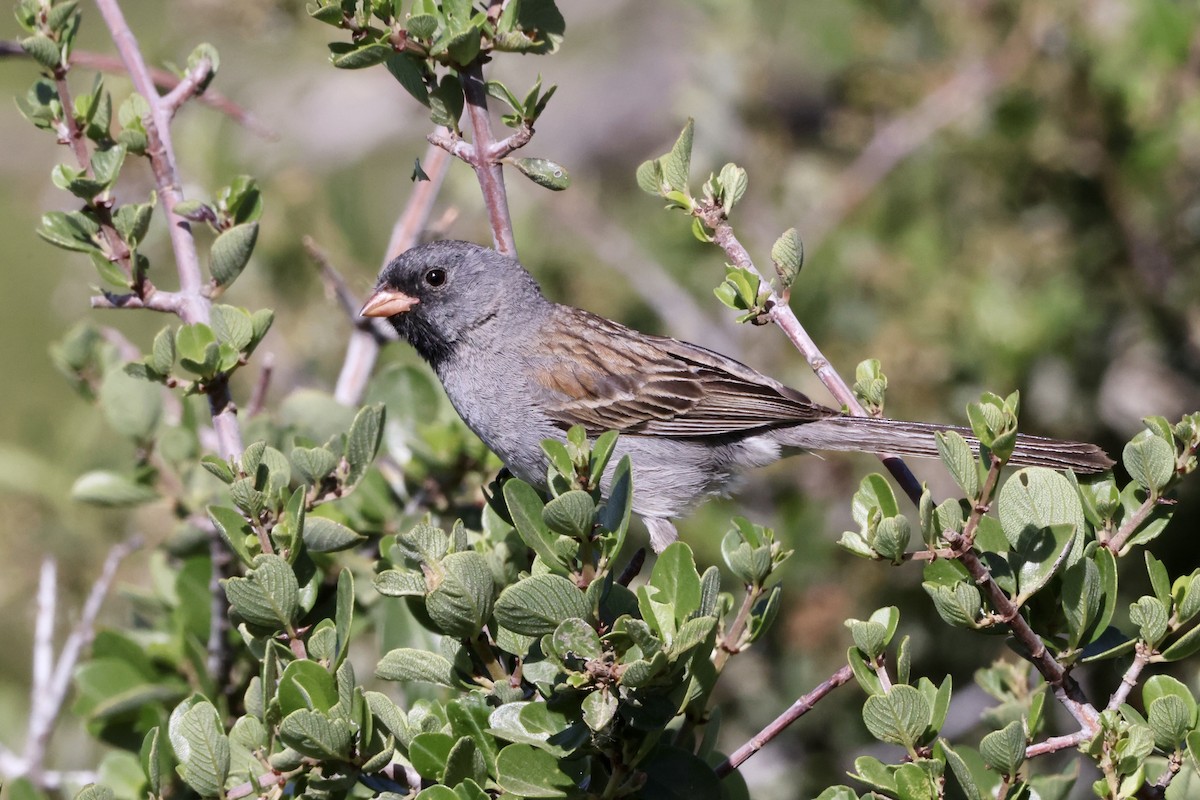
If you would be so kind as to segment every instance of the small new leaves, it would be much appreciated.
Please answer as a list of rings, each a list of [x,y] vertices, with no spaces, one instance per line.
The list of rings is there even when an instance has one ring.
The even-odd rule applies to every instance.
[[[1158,644],[1165,637],[1168,630],[1169,612],[1165,604],[1157,598],[1152,596],[1144,596],[1130,606],[1130,622],[1138,626],[1140,638],[1152,647]]]
[[[876,610],[868,621],[852,619],[845,620],[846,627],[850,630],[855,646],[867,660],[874,661],[882,655],[894,636],[899,619],[899,611],[895,606]]]
[[[935,434],[935,438],[939,456],[967,498],[973,500],[977,499],[980,488],[979,469],[974,453],[962,435],[954,431],[940,431]]]
[[[790,294],[791,288],[803,265],[804,259],[804,250],[803,243],[796,229],[790,227],[776,240],[771,249],[771,258],[780,281],[780,293],[785,302]]]
[[[1019,405],[1019,395],[1015,392],[1003,399],[993,393],[984,393],[979,403],[970,403],[966,409],[973,433],[980,440],[980,448],[986,464],[991,454],[1005,464],[1011,455],[1016,442],[1017,416]]]
[[[852,389],[857,399],[872,416],[882,413],[884,407],[885,395],[888,384],[887,377],[882,371],[880,361],[876,359],[869,359],[861,362],[856,366],[855,379]]]
[[[676,142],[668,153],[658,158],[643,163],[637,170],[637,180],[640,188],[649,193],[663,197],[669,200],[672,207],[682,208],[690,213],[693,207],[694,201],[689,195],[688,180],[694,132],[694,121],[689,118]]]
[[[1026,736],[1023,724],[1020,720],[1015,720],[1000,730],[987,734],[980,743],[980,754],[988,767],[1008,777],[1015,776],[1025,759],[1026,743]]]
[[[716,180],[716,198],[727,214],[739,200],[743,197],[748,186],[748,176],[746,170],[732,163],[727,163],[722,168]]]
[[[545,92],[541,92],[541,77],[539,76],[523,101],[518,99],[505,85],[497,81],[488,81],[487,90],[490,95],[509,106],[513,113],[501,116],[504,124],[510,127],[532,126],[541,115],[549,101],[556,91],[557,86],[551,86]]]
[[[769,289],[763,287],[762,282],[756,274],[733,266],[727,266],[726,278],[714,291],[714,295],[725,305],[735,310],[745,312],[736,318],[739,323],[750,322],[754,324],[765,324],[768,310]]]
[[[210,272],[215,289],[223,290],[229,286],[243,271],[253,251],[258,236],[258,222],[252,222],[238,225],[222,232],[214,242],[210,252]]]
[[[721,544],[722,556],[727,566],[742,583],[750,587],[762,587],[777,568],[792,554],[792,550],[784,550],[771,529],[754,524],[741,517],[734,517],[733,522],[735,527],[726,533]]]
[[[1131,477],[1141,487],[1156,497],[1166,488],[1171,481],[1175,471],[1175,452],[1172,440],[1163,438],[1153,430],[1143,430],[1126,445],[1122,454],[1122,460]]]

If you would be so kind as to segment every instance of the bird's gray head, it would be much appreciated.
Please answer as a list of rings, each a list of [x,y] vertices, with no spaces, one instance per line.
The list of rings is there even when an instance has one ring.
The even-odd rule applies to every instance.
[[[386,317],[401,336],[435,367],[453,353],[457,344],[485,323],[511,318],[519,325],[523,317],[535,313],[546,304],[536,283],[515,259],[471,243],[459,241],[438,241],[408,250],[389,263],[381,272],[375,290],[360,312],[362,316]]]

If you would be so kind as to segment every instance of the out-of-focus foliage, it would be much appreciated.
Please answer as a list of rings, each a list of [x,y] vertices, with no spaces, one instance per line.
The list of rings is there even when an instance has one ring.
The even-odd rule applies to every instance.
[[[670,142],[687,116],[696,119],[693,162],[710,170],[735,160],[749,177],[736,211],[739,233],[764,266],[781,231],[795,226],[807,252],[790,297],[797,314],[844,375],[867,355],[880,359],[889,377],[889,415],[962,422],[961,407],[984,387],[1023,392],[1022,430],[1099,441],[1116,454],[1151,413],[1175,420],[1197,406],[1200,194],[1200,11],[1175,0],[1060,2],[903,2],[597,3],[563,0],[568,32],[552,59],[500,55],[488,73],[513,91],[493,94],[514,123],[537,117],[536,152],[554,163],[524,165],[551,183],[558,163],[571,173],[570,190],[555,196],[515,177],[509,181],[520,254],[553,296],[636,325],[710,344],[822,397],[806,366],[772,329],[737,325],[711,295],[725,275],[720,255],[639,192],[634,170]],[[224,116],[193,103],[182,113],[177,142],[189,195],[209,202],[231,227],[258,224],[250,266],[204,232],[201,243],[235,255],[213,279],[239,277],[223,304],[277,311],[271,334],[206,358],[209,343],[186,334],[176,351],[195,350],[193,379],[227,369],[257,344],[256,357],[233,378],[234,397],[247,403],[265,353],[273,355],[272,420],[243,417],[245,441],[265,440],[288,456],[289,480],[263,475],[272,513],[294,516],[280,487],[349,476],[324,470],[356,417],[329,399],[350,323],[323,291],[299,243],[307,233],[323,244],[358,291],[370,285],[433,114],[454,115],[434,98],[427,110],[385,70],[330,70],[325,45],[337,33],[310,20],[303,3],[210,1],[124,4],[151,63],[185,63],[197,40],[211,40],[223,54],[217,87],[279,135],[262,141]],[[200,727],[209,711],[169,674],[196,661],[207,619],[208,567],[194,555],[198,534],[161,502],[128,513],[80,506],[75,499],[147,500],[146,487],[199,453],[205,408],[192,400],[161,408],[134,383],[103,390],[98,378],[128,359],[126,339],[150,356],[164,321],[151,315],[85,311],[90,284],[108,279],[84,258],[50,249],[32,234],[45,210],[77,211],[81,202],[45,179],[65,151],[14,113],[0,115],[0,222],[7,282],[0,319],[8,378],[0,387],[0,541],[7,549],[6,634],[21,643],[38,553],[64,553],[65,585],[88,586],[105,543],[134,530],[154,531],[182,561],[145,556],[128,573],[132,589],[110,614],[172,620],[164,652],[116,685],[81,675],[76,710],[98,735],[130,710],[101,704],[116,692],[152,686]],[[841,620],[898,605],[913,675],[950,676],[968,700],[971,671],[1005,649],[940,622],[976,623],[962,576],[930,575],[853,560],[833,546],[839,530],[867,525],[848,511],[868,462],[841,457],[791,462],[752,477],[737,504],[804,556],[787,561],[777,623],[716,688],[724,749],[731,749],[841,663],[848,639]],[[431,378],[403,347],[391,347],[365,401],[387,405],[382,445],[403,472],[370,471],[316,530],[325,545],[354,544],[343,530],[405,532],[419,515],[393,517],[394,496],[477,530],[483,524],[482,489],[497,466],[452,415]],[[859,725],[862,696],[843,689],[744,768],[754,797],[791,797],[875,768],[852,763],[869,733],[904,747],[903,737]],[[1113,747],[1168,746],[1165,681],[1104,722]],[[1184,603],[1149,571],[1130,570],[1114,617],[1126,632],[1154,641],[1158,606]],[[444,191],[438,233],[485,242],[488,232],[471,171],[456,163]],[[1173,525],[1154,543],[1167,575],[1182,579],[1195,565],[1196,492],[1183,484]],[[1003,704],[992,726],[1002,734],[1037,701],[1019,667],[983,674],[981,685]],[[712,502],[681,527],[702,567],[719,561],[731,505]],[[21,720],[30,664],[19,645],[1,660],[6,717]],[[387,648],[428,646],[418,625],[399,626],[359,585]],[[153,182],[129,157],[113,195],[122,203],[145,203]],[[56,765],[93,767],[100,758],[61,730],[54,746]],[[112,53],[92,7],[85,5],[75,50]],[[36,67],[9,59],[0,71],[4,93],[24,98]],[[177,432],[159,444],[166,466],[139,461],[154,414]],[[264,202],[260,212],[227,207],[247,170]],[[201,498],[221,489],[217,479],[198,469],[182,472],[184,495]],[[119,634],[102,634],[89,665],[120,659],[131,651]],[[169,249],[158,219],[138,248],[161,265]],[[942,497],[958,491],[941,465],[914,465]],[[317,572],[298,590],[297,613],[337,599],[316,593]],[[559,90],[544,109],[524,102],[539,73]],[[750,315],[759,292],[735,283],[721,298]],[[1120,673],[1089,666],[1088,684],[1107,697]],[[874,527],[862,547],[889,554],[896,537]],[[379,51],[362,39],[333,58],[371,60]],[[1004,734],[983,748],[1000,764],[1017,737]],[[968,728],[978,714],[951,706],[946,724]],[[129,84],[112,75],[115,121]],[[1069,719],[1048,711],[1049,732],[1069,732]],[[598,691],[590,719],[602,720],[610,702]],[[67,391],[56,364],[97,408]],[[1173,673],[1195,690],[1195,667]],[[93,84],[72,78],[76,95],[87,95]]]

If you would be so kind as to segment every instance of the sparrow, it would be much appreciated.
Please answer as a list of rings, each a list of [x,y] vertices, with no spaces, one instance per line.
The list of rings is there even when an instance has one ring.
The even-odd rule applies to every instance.
[[[541,446],[543,439],[562,438],[571,426],[582,425],[591,437],[612,429],[620,432],[612,464],[629,455],[635,490],[632,510],[644,520],[657,553],[677,538],[673,521],[709,495],[726,493],[740,473],[795,453],[814,450],[888,452],[904,456],[937,457],[935,432],[955,430],[978,446],[968,429],[952,426],[848,415],[823,405],[737,361],[700,346],[670,338],[642,333],[590,312],[546,299],[535,280],[516,259],[466,241],[438,241],[405,251],[384,268],[360,315],[384,318],[430,364],[463,422],[500,458],[513,475],[545,491],[549,464]],[[1093,473],[1106,471],[1114,462],[1095,445],[1020,435],[1009,463]],[[612,468],[600,487],[607,494]]]

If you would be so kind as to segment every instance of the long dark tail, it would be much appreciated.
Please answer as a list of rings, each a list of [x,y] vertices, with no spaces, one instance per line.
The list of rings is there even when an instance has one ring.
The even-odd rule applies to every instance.
[[[969,429],[955,426],[841,415],[778,430],[777,437],[780,444],[811,450],[826,450],[894,453],[902,456],[938,457],[934,434],[939,431],[954,431],[960,433],[973,447],[978,448],[978,441]],[[1019,434],[1009,465],[1042,466],[1060,470],[1069,469],[1081,474],[1091,474],[1106,471],[1115,463],[1102,449],[1092,444]]]

